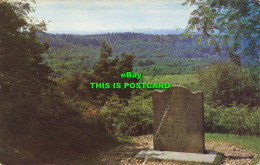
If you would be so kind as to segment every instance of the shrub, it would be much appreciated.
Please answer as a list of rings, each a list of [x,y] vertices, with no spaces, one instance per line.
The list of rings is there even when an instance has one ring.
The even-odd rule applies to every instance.
[[[124,105],[117,95],[112,95],[109,99],[101,109],[100,114],[101,119],[104,124],[106,129],[115,134],[132,135],[137,135],[149,133],[152,131],[152,115],[151,98],[149,99],[144,99],[143,96],[135,96],[128,100],[127,106]]]
[[[136,96],[130,100],[128,106],[124,108],[120,114],[119,120],[119,124],[117,126],[117,131],[126,135],[137,135],[151,133],[152,131],[152,102],[151,98],[149,99],[143,99],[142,96]]]
[[[204,127],[206,132],[214,132],[225,133],[246,134],[256,134],[256,135],[260,134],[260,107],[249,107],[245,105],[235,106],[229,107],[229,108],[222,106],[215,108],[212,107],[206,104],[204,107]]]
[[[119,114],[122,113],[122,109],[124,108],[123,102],[122,104],[121,101],[118,96],[118,95],[113,94],[113,95],[109,97],[107,101],[106,101],[104,105],[100,110],[100,114],[99,114],[100,119],[104,125],[107,130],[112,133],[116,133],[117,131],[117,126],[119,123]]]
[[[216,102],[221,105],[230,106],[234,104],[238,105],[241,104],[247,104],[253,106],[257,104],[258,91],[257,86],[257,80],[254,80],[246,69],[228,62],[226,63],[215,63],[202,70],[197,71],[198,84],[201,88],[201,90],[205,95],[206,101],[212,104],[212,103],[216,104]]]

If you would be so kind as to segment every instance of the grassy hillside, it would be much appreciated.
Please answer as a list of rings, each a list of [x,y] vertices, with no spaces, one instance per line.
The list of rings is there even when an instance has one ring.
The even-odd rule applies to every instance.
[[[144,76],[143,79],[144,82],[157,83],[168,83],[172,86],[173,85],[185,85],[190,84],[197,83],[197,79],[195,79],[195,75],[193,74],[185,74],[183,75],[163,75],[153,76],[155,77],[151,76]]]

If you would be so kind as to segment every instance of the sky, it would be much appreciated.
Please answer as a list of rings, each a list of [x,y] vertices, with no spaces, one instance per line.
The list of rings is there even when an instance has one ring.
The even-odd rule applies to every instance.
[[[195,9],[194,7],[180,5],[185,1],[183,0],[36,0],[36,4],[32,4],[35,8],[35,13],[30,14],[38,20],[44,20],[47,24],[48,32],[63,33],[88,33],[100,31],[115,31],[131,31],[143,29],[168,29],[185,28],[189,18],[191,11]]]

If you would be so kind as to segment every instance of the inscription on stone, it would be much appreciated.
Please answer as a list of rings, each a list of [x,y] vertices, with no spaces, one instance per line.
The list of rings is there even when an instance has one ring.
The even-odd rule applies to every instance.
[[[199,153],[204,153],[204,137],[203,122],[204,118],[203,101],[203,94],[200,92],[193,93],[185,87],[181,86],[174,86],[170,88],[162,92],[162,91],[155,90],[152,95],[153,105],[153,131],[154,135],[155,135],[160,123],[163,122],[157,135],[153,140],[155,150],[168,151],[184,152]],[[166,109],[168,109],[165,117],[163,121],[162,120]]]

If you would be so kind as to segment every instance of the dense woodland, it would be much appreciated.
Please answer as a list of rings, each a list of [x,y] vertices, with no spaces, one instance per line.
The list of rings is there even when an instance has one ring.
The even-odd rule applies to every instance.
[[[92,67],[97,63],[99,56],[99,50],[101,45],[104,40],[111,44],[113,51],[113,57],[124,52],[129,53],[135,56],[133,63],[134,71],[142,73],[145,75],[156,75],[177,74],[194,73],[195,69],[206,65],[213,61],[219,61],[228,59],[226,52],[216,53],[213,46],[208,46],[206,40],[199,45],[197,45],[195,38],[191,39],[185,39],[180,35],[153,35],[137,33],[107,33],[109,34],[91,35],[82,35],[60,34],[49,34],[41,35],[42,38],[47,40],[50,46],[49,53],[45,55],[46,60],[55,72],[55,76],[59,77],[65,73],[82,70],[87,70],[92,71]]]
[[[180,35],[153,35],[137,33],[112,33],[93,35],[52,34],[44,33],[46,26],[44,22],[38,23],[30,23],[27,16],[32,9],[26,1],[18,2],[0,1],[0,155],[0,161],[7,164],[25,164],[58,163],[65,161],[64,157],[71,161],[80,155],[89,155],[98,152],[98,148],[106,148],[109,143],[117,144],[116,137],[125,136],[133,136],[152,133],[152,90],[146,89],[137,89],[99,90],[90,88],[90,82],[122,82],[139,82],[135,79],[123,79],[119,77],[122,72],[137,72],[142,73],[149,78],[141,81],[151,81],[164,75],[171,76],[189,74],[193,76],[196,81],[179,83],[188,87],[193,91],[200,90],[204,93],[205,123],[205,132],[211,132],[241,134],[260,136],[259,81],[259,43],[255,41],[259,34],[246,36],[251,32],[238,30],[237,35],[241,35],[242,37],[229,38],[229,42],[225,45],[226,35],[217,35],[208,33],[204,39],[199,33],[192,38],[186,38]],[[231,44],[243,40],[245,35],[253,46],[244,50],[234,48]],[[212,0],[212,7],[230,5],[235,8],[234,4],[225,4]],[[203,3],[199,3],[202,14],[205,14]],[[212,28],[208,26],[203,26],[205,33]],[[248,24],[258,28],[257,21]],[[191,28],[195,25],[196,21],[190,21]],[[242,18],[246,17],[248,12],[244,12]],[[236,52],[244,53],[244,57]],[[224,42],[220,38],[224,36]],[[188,4],[194,1],[187,1]]]
[[[134,71],[142,73],[145,75],[183,74],[194,73],[194,71],[200,67],[206,66],[212,62],[226,61],[228,58],[228,54],[224,51],[216,52],[213,45],[211,45],[205,40],[198,45],[196,37],[189,39],[188,38],[184,39],[182,35],[153,35],[138,33],[106,33],[108,34],[90,35],[55,34],[49,34],[39,35],[42,41],[48,41],[50,47],[48,54],[44,55],[46,61],[52,68],[55,72],[54,76],[59,77],[67,73],[71,73],[74,71],[86,71],[84,70],[92,71],[92,67],[97,63],[99,56],[99,50],[101,45],[104,40],[111,44],[113,51],[113,57],[122,53],[129,53],[135,56],[133,63]],[[259,59],[250,57],[242,57],[243,64],[246,66],[251,65],[257,65]]]

